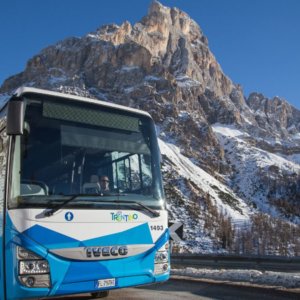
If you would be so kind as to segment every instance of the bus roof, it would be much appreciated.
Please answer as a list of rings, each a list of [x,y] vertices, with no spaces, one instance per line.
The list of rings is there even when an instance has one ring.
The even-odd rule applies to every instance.
[[[33,94],[50,96],[63,98],[65,99],[79,101],[98,105],[106,107],[114,108],[119,110],[126,111],[146,116],[151,118],[151,116],[148,112],[137,109],[132,108],[108,102],[101,100],[84,97],[52,91],[41,89],[30,87],[19,87],[13,94],[14,97],[20,97],[26,94]]]

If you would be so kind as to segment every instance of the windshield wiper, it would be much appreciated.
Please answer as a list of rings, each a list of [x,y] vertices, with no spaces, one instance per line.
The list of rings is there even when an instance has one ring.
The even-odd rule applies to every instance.
[[[52,216],[55,212],[59,210],[70,202],[74,200],[79,197],[83,196],[87,196],[86,195],[78,194],[74,194],[76,195],[71,195],[71,197],[55,207],[52,208],[48,210],[43,214],[47,217],[48,217]]]
[[[47,218],[48,217],[52,216],[55,212],[59,210],[72,201],[78,198],[79,197],[93,197],[114,196],[127,196],[127,194],[111,193],[107,193],[103,194],[79,194],[71,195],[71,197],[55,207],[46,211],[44,214]],[[119,201],[121,200],[102,200],[101,203],[105,203],[128,204],[134,204],[139,206],[145,210],[152,214],[153,217],[159,217],[160,213],[143,204],[137,201],[125,200]]]
[[[112,196],[120,196],[120,194],[105,194],[102,193],[98,194],[78,194],[70,195],[70,198],[66,200],[60,204],[55,207],[48,210],[43,214],[47,217],[48,217],[52,216],[54,213],[62,208],[70,202],[71,202],[76,199],[80,197],[87,197],[87,196],[91,197],[95,197]]]

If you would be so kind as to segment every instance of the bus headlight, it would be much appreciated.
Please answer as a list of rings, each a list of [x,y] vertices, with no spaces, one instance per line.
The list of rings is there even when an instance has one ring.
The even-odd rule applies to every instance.
[[[154,271],[155,275],[157,275],[165,273],[169,271],[169,246],[168,242],[165,244],[156,252],[154,260]]]
[[[32,252],[26,249],[21,247],[17,247],[17,255],[19,268],[18,273],[19,271],[19,279],[22,284],[28,287],[50,287],[50,278],[49,271],[50,273],[48,261],[39,256]]]
[[[27,261],[20,261],[19,264],[19,273],[20,275],[29,274],[42,274],[49,273],[49,269],[48,262],[45,260],[29,260]]]

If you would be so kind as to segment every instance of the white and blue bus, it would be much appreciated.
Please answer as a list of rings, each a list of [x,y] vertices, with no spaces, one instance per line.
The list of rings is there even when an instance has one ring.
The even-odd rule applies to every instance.
[[[0,114],[0,291],[0,299],[19,299],[49,297],[83,293],[90,293],[94,297],[107,296],[108,290],[165,281],[169,278],[169,236],[166,205],[163,190],[160,168],[160,157],[154,123],[149,114],[142,111],[97,100],[26,87],[17,90],[13,96],[3,105]],[[101,188],[101,178],[105,178],[107,189]]]

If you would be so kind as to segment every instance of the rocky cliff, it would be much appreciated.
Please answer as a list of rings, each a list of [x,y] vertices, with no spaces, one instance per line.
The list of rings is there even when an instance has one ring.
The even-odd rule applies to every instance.
[[[139,22],[132,26],[129,22],[125,22],[120,26],[113,24],[104,26],[82,38],[70,38],[47,48],[28,62],[25,71],[5,81],[2,87],[3,92],[11,90],[18,86],[26,83],[43,88],[49,88],[67,92],[76,92],[89,96],[103,99],[148,110],[153,116],[158,125],[163,126],[163,131],[180,143],[185,146],[183,150],[187,156],[195,158],[202,167],[209,170],[217,170],[223,160],[223,152],[210,128],[209,124],[219,121],[228,123],[241,122],[240,110],[248,109],[242,93],[223,73],[215,58],[209,49],[207,39],[197,24],[183,12],[176,8],[168,8],[155,1],[151,5],[147,15]],[[184,123],[179,121],[181,111],[186,111],[188,118]]]

